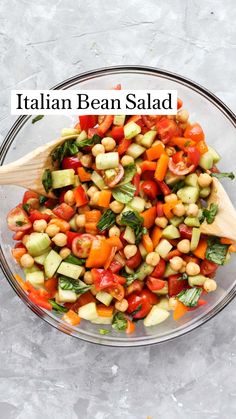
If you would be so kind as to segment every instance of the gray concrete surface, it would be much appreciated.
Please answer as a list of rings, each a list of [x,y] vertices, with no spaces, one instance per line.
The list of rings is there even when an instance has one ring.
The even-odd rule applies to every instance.
[[[150,348],[122,349],[100,347],[75,340],[52,329],[27,309],[14,293],[2,275],[0,281],[0,419],[146,419],[148,415],[155,419],[232,419],[236,417],[236,350],[235,329],[236,307],[235,300],[215,318],[194,332],[175,341]],[[125,64],[140,64],[154,66],[174,71],[193,79],[214,92],[235,111],[236,107],[236,79],[235,75],[236,55],[236,9],[234,0],[131,0],[127,1],[87,0],[39,0],[35,2],[28,0],[0,0],[0,134],[3,138],[14,119],[10,114],[9,104],[10,90],[14,88],[47,88],[74,74],[87,70],[108,65]]]

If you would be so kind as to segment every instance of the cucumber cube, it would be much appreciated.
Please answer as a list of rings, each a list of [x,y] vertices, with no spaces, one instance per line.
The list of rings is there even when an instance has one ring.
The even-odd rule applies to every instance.
[[[167,297],[161,297],[159,303],[158,302],[155,306],[159,308],[161,308],[168,311],[169,309],[169,301]]]
[[[165,271],[163,277],[165,278],[170,276],[173,275],[177,274],[177,271],[175,271],[171,268],[170,263],[167,263]]]
[[[126,152],[126,154],[136,159],[146,151],[146,149],[138,144],[134,143],[132,143],[128,148]]]
[[[185,218],[184,222],[187,226],[192,227],[200,227],[200,223],[198,218],[197,217],[193,217],[189,216]]]
[[[52,174],[52,188],[55,189],[60,188],[74,184],[74,173],[75,173],[73,169],[64,169],[66,170],[62,170],[52,171],[51,176]]]
[[[125,240],[130,244],[134,244],[136,239],[135,236],[135,234],[132,228],[128,226],[127,226],[125,230],[124,237]]]
[[[205,198],[209,196],[211,192],[211,188],[208,186],[209,187],[205,187],[201,189],[200,190],[199,196],[202,198]]]
[[[34,287],[39,288],[43,286],[44,286],[44,273],[41,271],[35,271],[37,272],[27,273],[26,276],[26,281],[30,282]]]
[[[52,249],[46,258],[44,264],[45,273],[48,278],[50,278],[54,275],[58,268],[62,260],[61,256],[56,252],[53,250]]]
[[[74,216],[70,219],[69,224],[72,231],[77,231],[76,216]]]
[[[199,166],[201,167],[205,170],[207,170],[211,169],[214,163],[213,157],[210,151],[208,151],[202,155],[200,159]]]
[[[193,173],[186,176],[185,180],[185,184],[188,186],[198,187],[198,177],[196,173]]]
[[[96,299],[102,303],[107,306],[109,306],[113,298],[110,294],[104,291],[101,291],[96,294]]]
[[[197,248],[200,238],[201,233],[199,228],[195,228],[195,226],[192,230],[192,235],[191,239],[190,250],[193,251]]]
[[[51,248],[49,248],[46,252],[39,256],[34,257],[34,259],[37,264],[44,265],[44,263],[46,259],[46,258],[50,252],[51,250]]]
[[[204,283],[208,278],[202,275],[197,275],[193,276],[189,276],[188,278],[188,282],[191,287],[199,286],[203,286]]]
[[[199,188],[191,186],[185,186],[177,191],[177,195],[179,199],[180,198],[182,202],[187,204],[194,203],[198,200],[199,194]]]
[[[106,186],[102,177],[95,171],[94,170],[91,176],[91,179],[96,186],[101,190],[102,190],[106,188]]]
[[[213,163],[216,164],[220,161],[221,157],[220,156],[213,147],[209,146],[208,145],[208,150],[211,154],[213,158]]]
[[[126,115],[115,115],[113,120],[113,124],[117,126],[123,126],[125,122]]]
[[[130,139],[134,137],[140,133],[141,131],[141,127],[137,124],[134,122],[130,122],[124,126],[124,134],[126,139]]]
[[[59,287],[58,292],[57,298],[58,302],[63,302],[61,303],[68,302],[74,302],[76,301],[78,297],[76,293],[74,291],[70,290],[64,290]]]
[[[182,222],[183,224],[184,217],[179,217],[175,216],[173,217],[169,220],[172,225],[176,227],[178,227]]]
[[[119,165],[119,156],[118,152],[109,152],[107,153],[102,153],[97,155],[96,158],[96,168],[99,170],[104,170],[117,168]]]
[[[155,268],[150,265],[149,265],[145,262],[144,261],[138,269],[137,269],[136,273],[137,279],[143,281],[149,274],[150,276],[154,269]]]
[[[66,262],[62,262],[59,267],[57,271],[57,273],[77,280],[83,271],[85,269],[81,266]]]
[[[143,198],[139,197],[134,197],[129,203],[129,205],[132,209],[137,211],[138,212],[142,212],[144,211],[145,201]]]
[[[164,229],[162,233],[162,237],[163,237],[167,239],[176,239],[180,237],[180,234],[178,229],[173,225],[170,225],[168,226]]]
[[[144,325],[147,327],[156,325],[161,323],[167,319],[169,317],[170,313],[166,310],[157,306],[158,305],[154,305],[151,310],[147,316],[144,320]]]
[[[157,135],[157,131],[153,130],[149,130],[151,131],[146,132],[143,137],[141,141],[141,145],[145,147],[146,148],[150,148],[155,139],[156,135]]]
[[[77,129],[73,128],[63,128],[61,131],[61,137],[74,136],[75,136],[75,138],[79,135],[79,131]]]
[[[173,174],[172,172],[168,171],[167,172],[167,173],[165,177],[165,181],[168,185],[172,185],[171,186],[175,184],[181,180],[182,180],[186,177],[182,176],[178,176]]]
[[[80,317],[83,319],[92,321],[93,320],[97,319],[98,316],[96,308],[96,304],[93,302],[91,302],[79,308],[78,313],[79,317]]]
[[[31,233],[29,238],[26,244],[26,247],[31,256],[36,257],[34,256],[39,256],[43,254],[49,248],[51,241],[49,237],[46,233],[41,233],[33,232],[35,233]]]
[[[172,246],[170,242],[165,239],[162,239],[159,243],[155,249],[156,252],[164,259],[166,258],[168,254],[171,250],[173,246]]]

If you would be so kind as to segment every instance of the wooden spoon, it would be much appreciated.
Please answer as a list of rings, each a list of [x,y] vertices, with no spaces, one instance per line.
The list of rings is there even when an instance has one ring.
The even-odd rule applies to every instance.
[[[24,188],[32,190],[42,195],[49,197],[55,197],[53,193],[51,192],[46,193],[42,183],[42,176],[45,169],[53,169],[52,160],[50,154],[56,147],[62,143],[67,140],[71,140],[77,138],[77,135],[72,135],[57,139],[42,146],[24,156],[16,161],[0,167],[0,185],[15,185],[24,187]]]
[[[205,221],[202,223],[200,229],[203,234],[209,235],[213,235],[230,239],[236,241],[236,211],[228,195],[221,184],[217,178],[213,178],[212,183],[212,191],[210,196],[208,200],[208,205],[214,203],[218,205],[218,211],[214,221],[212,224],[209,224]]]

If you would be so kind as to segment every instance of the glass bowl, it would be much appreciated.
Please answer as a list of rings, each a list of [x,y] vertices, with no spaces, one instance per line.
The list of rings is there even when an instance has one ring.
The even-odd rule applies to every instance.
[[[148,345],[169,340],[182,335],[194,329],[204,323],[215,315],[227,305],[235,295],[235,284],[236,258],[233,257],[229,264],[218,270],[217,277],[218,287],[216,292],[207,295],[208,304],[194,311],[189,312],[177,322],[173,321],[172,316],[159,325],[148,328],[144,327],[142,321],[137,323],[136,332],[131,335],[116,332],[112,328],[108,335],[99,334],[100,325],[95,325],[83,320],[78,327],[71,327],[64,323],[56,314],[47,312],[32,303],[15,280],[13,274],[17,273],[21,274],[20,268],[11,257],[12,234],[7,228],[5,221],[8,211],[20,202],[24,191],[20,187],[7,186],[1,188],[1,215],[0,219],[1,243],[0,251],[1,255],[1,266],[4,273],[11,286],[28,307],[46,322],[60,330],[83,340],[99,344],[114,346],[133,346]],[[199,121],[205,131],[207,142],[215,147],[222,157],[219,167],[224,171],[233,171],[233,157],[236,153],[235,129],[236,125],[235,115],[215,96],[204,88],[185,78],[169,72],[152,68],[132,66],[119,66],[91,71],[71,78],[54,87],[54,89],[107,89],[121,82],[123,89],[177,89],[178,95],[184,102],[184,108],[189,110],[191,121]],[[35,124],[31,124],[31,117],[22,116],[17,119],[7,135],[1,148],[0,163],[5,164],[15,160],[44,143],[58,137],[63,127],[73,126],[76,117],[62,116],[46,116],[40,121]],[[236,202],[236,189],[233,182],[226,181],[224,185],[235,205]]]

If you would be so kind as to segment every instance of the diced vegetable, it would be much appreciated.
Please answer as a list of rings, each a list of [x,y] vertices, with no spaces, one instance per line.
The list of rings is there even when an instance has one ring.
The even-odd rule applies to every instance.
[[[158,305],[154,305],[149,313],[144,320],[144,325],[147,327],[153,326],[161,323],[164,321],[169,317],[170,313],[166,310],[162,308],[161,309]]]
[[[35,256],[39,256],[43,254],[49,248],[51,241],[49,237],[46,233],[39,233],[35,232],[30,234],[29,238],[27,241],[26,246],[28,251],[33,257]]]
[[[110,153],[98,154],[96,157],[96,168],[99,170],[104,170],[116,168],[119,166],[119,154],[116,152],[108,152]]]
[[[55,189],[56,189],[68,186],[74,184],[74,170],[72,169],[68,169],[64,170],[59,170],[53,171],[51,172],[52,180],[52,188]]]

